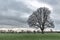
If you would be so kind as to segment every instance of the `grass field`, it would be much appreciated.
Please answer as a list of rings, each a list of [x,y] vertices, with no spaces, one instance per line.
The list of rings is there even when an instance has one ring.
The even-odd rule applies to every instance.
[[[35,33],[37,34],[32,33],[26,34],[28,33],[18,34],[13,33],[15,34],[9,33],[10,34],[6,33],[0,33],[0,40],[60,40],[60,34],[58,33],[51,33],[45,34]]]

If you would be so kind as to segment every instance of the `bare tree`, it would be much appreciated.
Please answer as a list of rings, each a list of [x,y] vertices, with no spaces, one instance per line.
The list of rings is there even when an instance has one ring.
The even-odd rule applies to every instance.
[[[33,14],[29,16],[29,19],[27,21],[30,27],[37,27],[41,29],[43,35],[44,32],[44,29],[48,27],[50,28],[50,27],[54,28],[54,24],[52,20],[50,19],[50,15],[51,11],[47,8],[46,7],[42,7],[33,12]]]

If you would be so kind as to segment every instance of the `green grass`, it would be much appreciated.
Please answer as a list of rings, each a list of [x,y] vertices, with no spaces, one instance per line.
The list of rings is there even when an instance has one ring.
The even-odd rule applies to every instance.
[[[35,33],[28,33],[30,34],[25,33],[21,34],[23,33],[19,34],[17,34],[13,33],[15,34],[9,33],[10,34],[7,33],[3,34],[5,33],[0,33],[0,40],[60,40],[60,34],[58,33],[52,33],[42,34],[38,33],[34,34]]]

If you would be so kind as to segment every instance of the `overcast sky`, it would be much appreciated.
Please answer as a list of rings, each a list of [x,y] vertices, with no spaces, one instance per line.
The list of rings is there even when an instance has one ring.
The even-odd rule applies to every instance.
[[[51,0],[0,0],[0,25],[14,25],[27,26],[27,20],[28,18],[32,13],[34,11],[38,8],[43,6],[47,7],[52,11],[51,16],[51,17],[54,21],[55,27],[55,29],[60,29],[60,0],[53,0],[55,1]]]

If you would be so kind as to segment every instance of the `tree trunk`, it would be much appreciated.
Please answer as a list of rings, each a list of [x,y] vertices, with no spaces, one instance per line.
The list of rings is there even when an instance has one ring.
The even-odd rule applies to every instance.
[[[43,35],[44,33],[44,21],[42,24],[42,28],[41,29]]]
[[[43,32],[40,33],[44,34],[44,30],[40,30]]]

